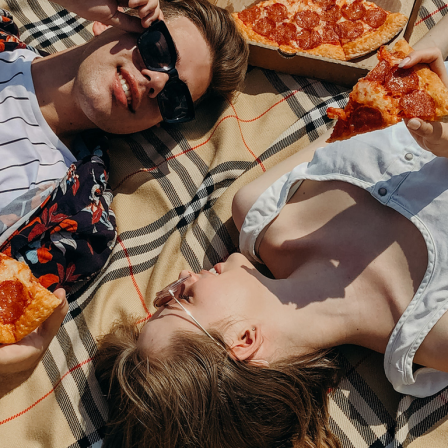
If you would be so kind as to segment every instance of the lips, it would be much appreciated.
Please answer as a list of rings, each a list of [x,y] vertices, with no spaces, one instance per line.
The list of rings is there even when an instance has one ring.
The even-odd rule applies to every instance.
[[[133,76],[123,68],[118,68],[117,73],[117,81],[120,85],[116,87],[118,87],[122,90],[123,94],[117,92],[117,99],[122,103],[124,102],[123,95],[125,99],[125,104],[133,113],[137,110],[140,104],[141,100],[141,95],[138,86],[138,84]]]

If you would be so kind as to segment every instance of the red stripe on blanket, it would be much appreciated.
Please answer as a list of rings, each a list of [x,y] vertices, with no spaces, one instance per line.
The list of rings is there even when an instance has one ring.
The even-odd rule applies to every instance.
[[[420,24],[437,13],[448,7],[448,4],[446,4],[431,13],[423,18],[416,22],[415,21],[414,27]]]
[[[126,248],[123,242],[120,237],[121,236],[117,236],[117,241],[121,246],[125,254],[126,258],[128,262],[130,272],[130,276],[135,289],[138,295],[142,305],[149,319],[150,316],[151,318],[151,314],[148,309],[145,303],[144,298],[138,286],[133,273],[133,270],[130,258]]]
[[[285,101],[304,89],[298,89],[300,90],[295,90],[268,108],[268,109],[258,116],[254,118],[245,120],[240,118],[237,114],[233,105],[231,104],[232,108],[235,112],[235,115],[228,115],[224,117],[218,122],[208,138],[203,142],[189,149],[185,150],[178,154],[168,157],[164,161],[153,167],[149,168],[142,168],[125,176],[112,191],[115,191],[127,180],[137,174],[148,172],[158,169],[158,167],[167,162],[191,151],[197,149],[206,144],[210,141],[220,124],[229,118],[236,118],[244,144],[251,154],[260,165],[265,172],[266,170],[260,159],[250,150],[245,141],[239,122],[248,123],[258,120],[275,107]],[[318,83],[320,81],[316,81],[310,84]]]
[[[24,410],[10,417],[0,421],[0,426],[15,419],[21,416],[29,411],[46,398],[53,393],[65,377],[77,369],[92,361],[93,358],[89,358],[75,366],[65,373],[57,382],[53,388],[30,406]]]
[[[238,116],[235,108],[233,104],[230,104],[230,105],[235,113],[236,119],[237,117],[237,122],[241,136],[243,142],[245,146],[249,152],[255,160],[260,166],[263,172],[266,172],[266,168],[264,166],[262,162],[249,147],[246,142],[241,128],[240,122],[243,121]],[[260,117],[266,113],[268,111],[265,111]]]

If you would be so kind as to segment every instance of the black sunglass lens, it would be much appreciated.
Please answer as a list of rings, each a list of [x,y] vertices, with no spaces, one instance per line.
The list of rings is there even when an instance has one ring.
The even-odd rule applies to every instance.
[[[189,92],[186,92],[187,87],[177,84],[170,85],[167,85],[163,91],[159,93],[158,98],[159,106],[162,116],[166,120],[181,120],[186,121],[194,118],[194,109]]]
[[[139,49],[145,64],[148,68],[163,69],[168,69],[174,66],[175,62],[172,56],[167,42],[164,36],[160,31],[155,30],[153,31],[149,31],[142,35],[139,41]]]

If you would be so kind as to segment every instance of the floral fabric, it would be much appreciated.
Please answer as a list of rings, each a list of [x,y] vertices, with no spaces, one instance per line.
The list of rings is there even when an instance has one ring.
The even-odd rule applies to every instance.
[[[113,197],[107,185],[108,176],[107,167],[102,158],[94,155],[71,165],[66,175],[52,192],[44,201],[6,241],[0,249],[3,253],[27,263],[42,285],[53,291],[62,286],[68,291],[75,282],[88,279],[102,268],[109,257],[116,240],[115,217],[110,207]]]
[[[17,198],[0,212],[0,251],[29,265],[33,273],[45,287],[53,291],[61,286],[69,292],[74,283],[88,279],[102,268],[108,259],[116,240],[116,228],[115,217],[110,207],[113,197],[108,185],[109,162],[107,152],[107,139],[101,134],[90,133],[76,140],[73,152],[78,161],[70,166],[65,177],[59,181],[35,188]],[[0,9],[0,51],[11,51],[24,48],[36,51],[22,43],[17,37],[18,31],[9,12]]]
[[[4,9],[0,9],[0,52],[7,51],[12,51],[16,49],[28,49],[38,54],[40,54],[35,48],[27,45],[21,41],[19,37],[19,33],[17,25],[14,23],[13,18],[10,12]]]

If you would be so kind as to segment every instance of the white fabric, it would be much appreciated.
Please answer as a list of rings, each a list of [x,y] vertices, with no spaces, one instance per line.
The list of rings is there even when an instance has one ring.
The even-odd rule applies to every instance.
[[[68,166],[76,160],[69,150],[58,138],[51,129],[42,115],[37,101],[31,76],[31,62],[37,55],[29,50],[24,49],[0,53],[0,211],[14,199],[28,190],[64,176]]]
[[[385,374],[397,391],[419,397],[429,396],[448,386],[448,374],[427,368],[419,369],[414,375],[412,370],[414,355],[427,334],[448,308],[448,159],[438,157],[420,148],[410,135],[403,123],[386,129],[358,136],[347,141],[334,143],[318,150],[311,162],[299,165],[268,188],[256,201],[246,216],[240,235],[240,249],[248,258],[256,259],[254,247],[258,236],[265,226],[277,216],[287,201],[289,189],[302,180],[309,179],[317,181],[336,180],[348,182],[366,190],[381,203],[394,209],[413,222],[422,234],[428,248],[428,265],[423,279],[415,295],[394,329],[387,346],[384,362]]]

